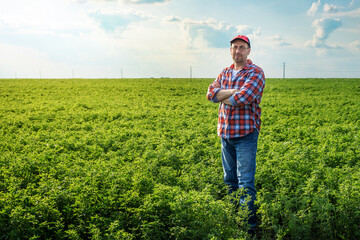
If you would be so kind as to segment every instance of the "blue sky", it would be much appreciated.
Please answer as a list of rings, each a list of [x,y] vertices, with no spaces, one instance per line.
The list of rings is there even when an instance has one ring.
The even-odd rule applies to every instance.
[[[0,78],[115,78],[160,77],[190,77],[190,66],[194,77],[204,77],[215,78],[223,68],[229,66],[232,62],[229,49],[229,42],[234,35],[242,34],[247,35],[253,44],[249,58],[256,64],[263,68],[267,78],[282,77],[285,62],[285,77],[360,77],[360,0],[303,0],[299,1],[279,0],[255,0],[251,1],[235,0],[54,0],[2,0],[0,15]]]

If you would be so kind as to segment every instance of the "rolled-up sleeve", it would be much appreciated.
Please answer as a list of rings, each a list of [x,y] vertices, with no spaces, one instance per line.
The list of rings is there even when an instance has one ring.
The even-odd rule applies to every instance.
[[[214,82],[210,84],[210,85],[207,92],[207,99],[211,101],[212,102],[217,103],[220,101],[216,98],[216,94],[221,90],[220,78],[221,80],[221,73],[218,78],[214,80]]]

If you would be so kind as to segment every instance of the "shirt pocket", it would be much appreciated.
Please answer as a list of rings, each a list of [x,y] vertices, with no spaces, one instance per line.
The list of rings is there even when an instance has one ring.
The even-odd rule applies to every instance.
[[[244,84],[246,80],[246,76],[240,76],[240,77],[236,79],[236,82],[235,80],[232,87],[235,89],[239,89],[239,91]]]
[[[221,81],[221,89],[228,89],[229,87],[229,80],[224,76]]]

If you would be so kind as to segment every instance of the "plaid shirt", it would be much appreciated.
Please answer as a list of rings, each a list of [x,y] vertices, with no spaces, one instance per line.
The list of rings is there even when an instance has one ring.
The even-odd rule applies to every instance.
[[[238,89],[241,91],[234,94],[229,99],[232,104],[232,107],[223,103],[220,103],[219,110],[219,114],[217,131],[219,136],[226,139],[240,137],[247,135],[256,129],[260,132],[261,118],[261,109],[259,105],[261,101],[263,90],[265,86],[265,77],[262,69],[254,64],[248,58],[247,65],[235,76],[231,76],[234,68],[234,63],[229,67],[224,69],[211,85],[209,86],[207,94],[207,99],[215,103],[219,102],[216,97],[216,94],[222,89]]]

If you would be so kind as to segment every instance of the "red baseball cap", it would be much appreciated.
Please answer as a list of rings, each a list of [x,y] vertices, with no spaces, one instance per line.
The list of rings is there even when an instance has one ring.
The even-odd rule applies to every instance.
[[[243,35],[239,35],[235,37],[230,41],[231,45],[233,42],[234,41],[238,39],[245,41],[249,46],[250,49],[251,47],[249,38]]]

